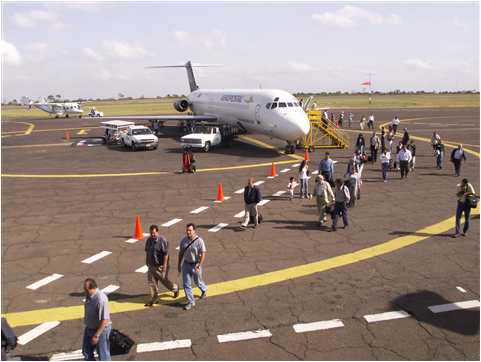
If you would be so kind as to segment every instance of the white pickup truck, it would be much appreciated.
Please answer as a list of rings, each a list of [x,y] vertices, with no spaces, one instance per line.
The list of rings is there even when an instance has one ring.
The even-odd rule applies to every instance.
[[[148,127],[137,125],[132,125],[128,127],[126,132],[122,133],[121,138],[121,142],[125,147],[129,148],[134,151],[140,148],[153,149],[157,149],[158,145],[158,137],[152,133],[152,132]]]
[[[196,126],[193,133],[181,137],[181,146],[184,147],[200,148],[207,152],[209,151],[211,147],[221,144],[222,140],[221,133],[219,127],[211,126],[204,126]]]

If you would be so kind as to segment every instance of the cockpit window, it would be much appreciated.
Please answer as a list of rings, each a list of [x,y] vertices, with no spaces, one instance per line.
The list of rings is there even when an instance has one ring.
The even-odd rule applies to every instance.
[[[279,101],[279,97],[277,97],[274,99],[274,103],[275,102]]]
[[[267,109],[270,109],[271,105],[271,103],[267,103],[266,106]]]
[[[279,107],[287,107],[286,103],[284,102],[280,102],[279,105]]]
[[[271,109],[273,109],[277,108],[277,103],[272,103]]]
[[[300,105],[296,102],[294,102],[294,106],[297,107]]]
[[[289,102],[286,104],[290,107],[293,107],[293,103]]]

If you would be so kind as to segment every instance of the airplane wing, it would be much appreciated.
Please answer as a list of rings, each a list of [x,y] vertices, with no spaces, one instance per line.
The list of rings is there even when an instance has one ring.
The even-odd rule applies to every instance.
[[[213,115],[141,115],[139,116],[124,116],[104,117],[100,118],[104,121],[113,120],[149,120],[170,121],[207,121],[214,122],[218,121],[218,117]]]

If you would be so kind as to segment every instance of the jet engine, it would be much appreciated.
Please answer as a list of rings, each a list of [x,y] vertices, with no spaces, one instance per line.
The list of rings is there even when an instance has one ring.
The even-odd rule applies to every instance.
[[[174,102],[174,108],[179,112],[183,112],[187,111],[190,105],[189,101],[186,99],[181,99]]]

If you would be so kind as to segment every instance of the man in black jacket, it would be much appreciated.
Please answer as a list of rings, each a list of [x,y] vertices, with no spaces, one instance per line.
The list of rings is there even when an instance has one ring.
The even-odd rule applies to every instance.
[[[262,199],[261,193],[258,187],[254,186],[254,178],[250,177],[248,181],[248,185],[245,187],[244,192],[245,211],[244,222],[240,225],[245,229],[249,223],[251,215],[254,220],[254,229],[258,223],[258,214],[257,205]]]

